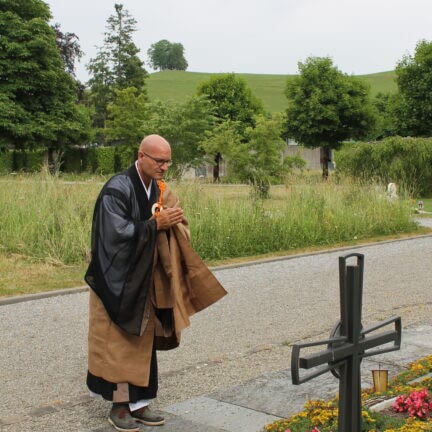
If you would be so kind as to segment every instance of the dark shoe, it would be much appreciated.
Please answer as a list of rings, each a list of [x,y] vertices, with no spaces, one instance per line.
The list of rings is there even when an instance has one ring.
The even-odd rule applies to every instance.
[[[118,431],[123,432],[138,432],[140,427],[137,427],[136,421],[132,418],[131,413],[127,404],[126,405],[122,405],[118,407],[112,407],[108,419],[109,423]]]
[[[143,423],[144,425],[151,426],[156,426],[163,425],[165,422],[164,417],[163,417],[152,412],[148,406],[147,406],[131,412],[131,416],[137,421]]]

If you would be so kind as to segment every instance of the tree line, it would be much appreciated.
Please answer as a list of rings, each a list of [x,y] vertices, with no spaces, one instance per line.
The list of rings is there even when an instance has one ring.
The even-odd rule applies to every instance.
[[[95,143],[99,145],[125,144],[134,147],[146,133],[158,133],[165,136],[172,144],[175,173],[179,175],[187,168],[200,166],[205,160],[213,163],[216,180],[220,161],[227,160],[232,178],[250,182],[265,193],[268,184],[302,162],[297,158],[282,159],[281,155],[286,139],[290,138],[307,147],[320,147],[325,177],[331,149],[338,149],[345,140],[378,140],[391,136],[431,136],[432,123],[432,43],[424,40],[418,42],[414,55],[406,55],[396,65],[397,94],[380,94],[372,98],[368,86],[355,77],[341,72],[329,57],[310,57],[299,64],[299,74],[286,85],[287,108],[285,112],[271,115],[265,111],[260,100],[255,97],[245,81],[235,74],[216,75],[199,85],[195,95],[180,103],[149,100],[146,90],[147,71],[133,38],[137,22],[121,4],[114,4],[114,13],[108,17],[102,45],[87,66],[91,78],[85,85],[75,78],[75,64],[82,56],[77,35],[63,32],[58,24],[50,26],[51,13],[48,5],[41,0],[3,0],[0,6],[0,151],[45,148],[53,155],[59,155],[67,146]],[[150,46],[148,63],[153,69],[166,70],[173,69],[186,70],[188,66],[182,44],[162,40]]]

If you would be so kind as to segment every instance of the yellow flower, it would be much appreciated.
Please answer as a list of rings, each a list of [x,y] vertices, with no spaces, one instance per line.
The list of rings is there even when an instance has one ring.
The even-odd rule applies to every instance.
[[[406,424],[396,429],[387,429],[383,432],[411,432],[432,431],[432,424],[431,420],[425,421],[418,420],[414,418],[408,418]]]
[[[377,421],[371,417],[368,411],[364,410],[362,410],[361,414],[363,419],[372,423],[374,423]],[[370,431],[368,432],[372,432],[374,431]]]

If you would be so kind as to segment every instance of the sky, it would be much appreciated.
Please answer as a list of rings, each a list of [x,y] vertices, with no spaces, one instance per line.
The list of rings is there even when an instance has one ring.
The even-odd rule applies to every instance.
[[[183,44],[189,71],[215,73],[298,74],[298,62],[304,62],[309,56],[330,57],[335,65],[344,73],[358,75],[393,70],[404,55],[413,55],[418,41],[424,39],[432,42],[432,0],[150,0],[118,0],[137,22],[137,30],[132,38],[141,51],[139,55],[149,72],[154,72],[147,64],[147,51],[151,45],[162,39]],[[81,47],[85,54],[77,68],[77,77],[85,83],[89,77],[86,66],[102,45],[108,17],[114,13],[114,0],[44,0],[50,7],[53,16],[52,23],[59,23],[63,32],[75,33],[79,37]]]

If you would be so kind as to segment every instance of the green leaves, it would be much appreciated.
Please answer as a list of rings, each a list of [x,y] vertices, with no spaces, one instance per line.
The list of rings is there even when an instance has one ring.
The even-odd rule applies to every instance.
[[[317,58],[311,57],[304,63],[299,63],[300,76],[287,82],[286,92],[289,102],[287,113],[286,135],[304,145],[308,147],[324,147],[337,148],[343,140],[365,136],[373,125],[374,121],[373,111],[369,100],[367,87],[355,78],[345,75],[334,66],[329,58]]]
[[[432,43],[422,40],[417,44],[414,56],[405,56],[398,64],[396,68],[397,82],[400,94],[400,99],[398,109],[396,113],[399,122],[402,126],[399,131],[401,135],[416,136],[432,136]]]
[[[184,46],[180,43],[172,43],[165,39],[163,39],[151,45],[147,52],[149,59],[149,63],[153,69],[166,70],[187,70],[188,64],[184,56]]]
[[[336,153],[336,163],[338,172],[357,178],[363,181],[371,181],[376,180],[386,184],[391,181],[397,183],[399,188],[410,194],[426,196],[432,192],[432,139],[414,138],[390,137],[379,142],[347,144],[343,146],[341,150]]]
[[[324,147],[323,176],[327,178],[328,149],[337,149],[344,140],[365,137],[374,126],[376,119],[372,105],[369,99],[368,89],[364,84],[354,77],[344,74],[337,69],[329,58],[310,57],[305,63],[299,63],[300,76],[287,82],[286,93],[289,102],[285,132],[286,136],[307,147]]]
[[[228,120],[237,121],[246,126],[253,124],[253,119],[256,114],[263,113],[263,109],[261,101],[255,97],[244,79],[233,74],[220,75],[213,76],[208,80],[202,83],[198,87],[198,94],[207,96],[213,107],[215,116],[221,121]]]
[[[109,104],[107,108],[108,112],[108,118],[106,122],[105,134],[108,139],[115,140],[128,145],[136,147],[137,143],[141,141],[145,130],[145,121],[149,119],[150,113],[147,104],[146,96],[133,87],[131,87],[121,90],[115,90],[115,100]]]
[[[108,24],[103,46],[99,49],[95,58],[90,60],[87,68],[92,76],[88,83],[90,87],[90,100],[94,107],[93,121],[95,126],[103,130],[107,116],[108,105],[114,102],[116,95],[115,91],[134,87],[138,93],[145,95],[145,80],[148,75],[144,67],[144,63],[138,56],[139,50],[133,41],[132,36],[136,29],[136,21],[121,4],[115,4],[115,13],[108,18]]]
[[[148,133],[156,133],[162,135],[170,142],[172,150],[172,158],[175,165],[169,170],[178,176],[188,168],[197,166],[202,163],[204,153],[200,145],[202,139],[206,131],[213,127],[214,119],[212,115],[212,110],[209,101],[202,97],[195,96],[187,99],[182,103],[156,101],[148,105],[151,113],[149,121],[145,123],[145,128]]]
[[[6,0],[0,4],[0,31],[2,35],[0,39],[0,103],[2,107],[0,118],[0,140],[3,146],[8,146],[18,149],[24,149],[42,146],[53,148],[60,148],[86,139],[89,135],[86,129],[82,111],[78,109],[75,103],[75,82],[65,71],[56,42],[55,34],[48,22],[50,15],[49,9],[43,1],[37,0],[22,1]]]

